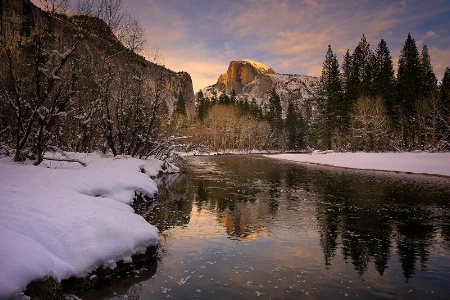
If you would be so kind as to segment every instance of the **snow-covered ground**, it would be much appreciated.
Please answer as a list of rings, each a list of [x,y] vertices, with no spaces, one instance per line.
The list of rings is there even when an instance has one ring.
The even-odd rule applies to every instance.
[[[48,162],[40,166],[25,165],[12,162],[10,158],[0,159],[0,299],[17,297],[31,280],[51,276],[59,280],[73,276],[82,276],[102,265],[113,268],[118,260],[130,261],[132,254],[144,252],[148,246],[158,244],[158,230],[147,222],[129,206],[136,192],[151,196],[157,192],[157,186],[150,176],[156,176],[162,169],[162,162],[156,159],[142,160],[124,157],[118,158],[105,158],[97,154],[85,155],[78,154],[78,158],[88,163],[85,168],[76,163]]]
[[[301,162],[306,163],[318,164],[357,169],[376,170],[410,173],[450,176],[450,153],[431,153],[423,152],[411,153],[407,152],[403,153],[346,153],[324,152],[315,152],[312,154],[285,154],[267,155],[267,157]]]

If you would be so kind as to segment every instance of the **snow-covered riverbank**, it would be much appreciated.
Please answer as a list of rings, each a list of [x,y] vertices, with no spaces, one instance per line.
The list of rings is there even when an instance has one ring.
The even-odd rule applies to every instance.
[[[358,153],[316,152],[312,154],[286,154],[266,155],[266,157],[288,160],[306,163],[317,164],[357,169],[374,170],[411,173],[437,175],[450,177],[450,153],[429,153],[425,152],[411,153],[407,152],[403,153]]]
[[[28,283],[34,279],[51,276],[58,280],[64,279],[70,276],[82,276],[102,265],[113,268],[118,260],[130,261],[133,254],[145,252],[147,247],[158,243],[158,230],[136,214],[129,205],[136,193],[151,196],[157,192],[157,186],[150,176],[156,176],[162,169],[162,162],[156,159],[142,160],[131,158],[104,158],[97,154],[85,155],[77,157],[88,163],[85,168],[76,163],[48,162],[38,167],[14,163],[8,157],[0,161],[0,299],[17,297]]]

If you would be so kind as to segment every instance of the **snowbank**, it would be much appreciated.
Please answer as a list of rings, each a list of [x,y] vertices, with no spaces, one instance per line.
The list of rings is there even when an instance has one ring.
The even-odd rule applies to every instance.
[[[156,183],[148,176],[156,176],[161,169],[162,162],[155,159],[145,161],[132,158],[103,158],[93,155],[84,158],[88,165],[83,168],[79,164],[73,163],[47,162],[47,166],[38,167],[13,163],[4,159],[0,161],[0,270],[0,299],[18,296],[28,283],[34,279],[52,276],[59,280],[74,276],[82,276],[102,265],[114,267],[116,261],[145,251],[147,247],[158,243],[158,230],[147,222],[128,205],[136,192],[151,196],[157,191]]]
[[[428,153],[424,152],[414,153],[344,153],[316,152],[312,154],[287,154],[267,155],[267,157],[301,162],[306,163],[319,164],[358,169],[377,170],[435,175],[450,176],[450,153]]]

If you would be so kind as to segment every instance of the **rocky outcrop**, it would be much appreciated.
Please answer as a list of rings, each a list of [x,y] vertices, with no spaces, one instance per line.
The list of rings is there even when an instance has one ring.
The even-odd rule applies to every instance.
[[[223,93],[230,95],[233,89],[239,99],[255,100],[260,105],[265,105],[268,101],[273,87],[281,98],[283,110],[286,111],[288,104],[292,102],[297,104],[304,112],[314,110],[315,105],[315,96],[318,88],[319,78],[305,75],[289,74],[278,74],[270,67],[264,64],[248,59],[230,62],[227,72],[219,76],[217,83],[202,90],[204,95],[211,98],[214,94],[218,97]]]
[[[256,77],[261,74],[277,74],[274,70],[268,66],[249,59],[245,59],[240,61],[231,61],[228,68],[227,72],[219,76],[219,78],[216,84],[216,89],[231,95],[233,89],[236,94],[240,94],[243,92],[243,88],[250,83],[255,80]]]
[[[127,49],[119,42],[105,22],[97,18],[84,15],[77,15],[71,16],[59,15],[55,18],[50,18],[48,14],[37,7],[29,0],[6,0],[0,2],[0,45],[4,42],[14,41],[19,47],[31,42],[34,36],[39,35],[51,40],[53,44],[65,50],[73,34],[81,33],[88,45],[84,49],[89,49],[84,56],[100,55],[108,59],[108,63],[115,66],[119,70],[125,73],[132,73],[134,69],[144,70],[145,76],[149,86],[155,87],[162,84],[165,90],[165,98],[168,110],[172,111],[180,92],[182,93],[187,107],[187,111],[192,113],[196,110],[192,80],[189,74],[185,72],[175,72],[157,64],[148,61],[143,57]]]

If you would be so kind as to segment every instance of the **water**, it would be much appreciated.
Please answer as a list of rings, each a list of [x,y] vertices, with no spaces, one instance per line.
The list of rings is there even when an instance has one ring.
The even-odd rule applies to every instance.
[[[138,270],[131,276],[136,282],[130,293],[142,299],[228,299],[243,298],[274,299],[370,298],[447,299],[450,294],[450,179],[433,177],[337,169],[273,160],[257,156],[219,156],[215,157],[195,157],[188,159],[186,174],[175,184],[162,192],[158,203],[142,212],[147,219],[161,230],[160,259],[150,274],[143,275],[147,270]]]

